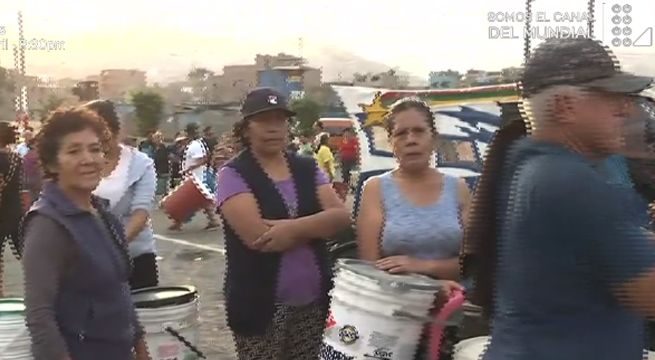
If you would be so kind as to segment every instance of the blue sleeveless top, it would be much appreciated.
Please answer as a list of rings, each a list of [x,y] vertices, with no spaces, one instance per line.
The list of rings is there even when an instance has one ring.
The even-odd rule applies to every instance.
[[[437,260],[458,257],[463,233],[459,220],[458,177],[444,175],[444,181],[442,193],[436,202],[426,206],[418,206],[406,199],[390,171],[379,176],[381,183],[381,192],[385,218],[382,233],[382,256],[405,255],[416,258]]]

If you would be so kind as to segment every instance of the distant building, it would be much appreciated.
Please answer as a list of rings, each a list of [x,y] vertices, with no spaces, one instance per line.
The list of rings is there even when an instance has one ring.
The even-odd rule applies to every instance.
[[[286,94],[291,96],[291,91],[297,92],[302,90],[320,86],[322,73],[320,69],[313,68],[305,65],[306,59],[281,53],[277,55],[256,54],[254,64],[234,65],[225,66],[221,75],[213,77],[208,83],[207,96],[213,102],[231,103],[241,102],[247,93],[254,88],[261,86],[269,86],[274,87]]]
[[[510,67],[506,68],[503,68],[501,71],[504,83],[509,83],[518,82],[520,79],[522,72],[523,69],[519,67]]]
[[[274,67],[258,71],[258,85],[261,86],[275,88],[289,98],[299,98],[303,97],[306,89],[311,88],[320,87],[321,73],[319,69],[312,68],[301,65],[287,65]]]
[[[223,73],[211,79],[210,86],[213,88],[209,91],[217,93],[218,99],[213,100],[227,103],[238,102],[242,101],[250,90],[257,87],[258,77],[257,65],[251,64],[249,65],[229,65],[223,67]]]
[[[478,76],[477,80],[472,84],[474,85],[482,85],[499,84],[503,82],[503,77],[501,71],[491,71],[489,72],[484,72]]]
[[[403,88],[407,86],[409,82],[408,79],[402,77],[392,70],[386,72],[361,74],[357,73],[354,75],[353,84],[355,86],[379,88],[394,89]]]
[[[505,71],[489,71],[472,69],[467,71],[462,80],[462,86],[480,86],[496,84],[500,84],[510,82],[505,79]]]
[[[127,70],[123,69],[108,69],[101,71],[99,83],[99,93],[101,98],[118,101],[123,100],[127,100],[131,91],[141,89],[147,87],[146,72],[144,71],[132,69]]]
[[[456,88],[459,86],[461,76],[458,72],[452,71],[440,71],[436,72],[430,72],[428,82],[429,80],[429,88],[441,89]]]
[[[73,93],[73,86],[70,84],[76,81],[71,79],[56,80],[51,78],[26,75],[22,76],[13,73],[17,86],[26,86],[27,94],[27,108],[30,113],[33,120],[39,119],[41,117],[46,115],[45,109],[59,102],[59,106],[70,106],[79,104],[79,99]]]

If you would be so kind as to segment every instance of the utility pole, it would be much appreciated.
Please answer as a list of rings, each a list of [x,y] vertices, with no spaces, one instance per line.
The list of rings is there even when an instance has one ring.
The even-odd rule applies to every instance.
[[[13,50],[15,71],[18,74],[16,88],[18,91],[16,94],[15,101],[16,119],[19,124],[19,126],[24,128],[29,125],[28,98],[27,85],[26,87],[25,50],[26,46],[23,29],[23,18],[22,13],[20,10],[17,14],[18,30],[18,46],[14,45]]]

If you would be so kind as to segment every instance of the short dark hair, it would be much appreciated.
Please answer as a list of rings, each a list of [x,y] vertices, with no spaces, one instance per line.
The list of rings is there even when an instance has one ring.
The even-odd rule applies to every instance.
[[[16,128],[11,123],[4,121],[0,121],[0,146],[4,146],[16,143],[18,137],[18,133]]]
[[[36,147],[41,169],[45,178],[56,179],[56,174],[49,172],[48,167],[56,164],[62,138],[67,135],[89,129],[98,135],[105,149],[110,137],[111,131],[105,121],[96,113],[84,107],[80,108],[61,108],[51,113],[45,121],[41,129],[36,137]]]
[[[330,138],[329,134],[322,134],[319,139],[319,144],[322,145],[328,145],[329,143],[329,138]]]
[[[84,107],[93,111],[103,119],[112,135],[117,136],[120,132],[121,126],[120,121],[116,112],[115,106],[113,102],[109,100],[93,100],[93,101],[86,103]]]
[[[198,130],[199,128],[197,123],[193,122],[186,124],[185,130],[189,138],[196,138],[199,134],[198,135]]]
[[[437,135],[438,133],[434,121],[434,116],[429,106],[424,102],[418,99],[410,98],[405,98],[394,103],[386,116],[384,120],[384,125],[390,137],[395,127],[395,117],[398,113],[412,109],[419,111],[425,115],[425,119],[433,135]]]

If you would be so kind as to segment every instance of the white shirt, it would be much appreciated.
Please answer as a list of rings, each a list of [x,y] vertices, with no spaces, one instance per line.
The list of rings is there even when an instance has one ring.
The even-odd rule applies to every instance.
[[[182,167],[186,171],[191,167],[196,164],[207,156],[207,150],[203,143],[199,138],[190,142],[185,151],[185,154]],[[200,166],[190,172],[197,179],[202,182],[205,174],[206,166]]]
[[[120,144],[121,151],[118,163],[110,175],[102,179],[97,187],[94,191],[94,195],[101,197],[110,201],[110,208],[112,208],[119,202],[126,192],[128,187],[128,173],[133,154],[129,148]]]
[[[19,157],[23,157],[29,152],[29,148],[27,144],[23,142],[24,143],[20,143],[16,148],[16,152],[21,156]]]

